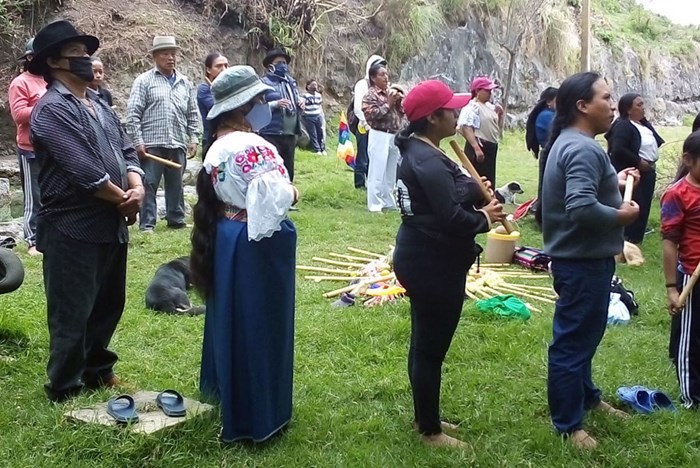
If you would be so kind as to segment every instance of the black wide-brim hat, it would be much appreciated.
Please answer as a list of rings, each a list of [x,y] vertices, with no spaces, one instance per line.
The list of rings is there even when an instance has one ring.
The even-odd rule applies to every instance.
[[[291,62],[291,58],[289,54],[287,54],[285,50],[280,48],[276,48],[269,51],[268,52],[262,62],[265,68],[269,67],[273,60],[278,57],[284,57],[288,64]]]
[[[91,55],[99,48],[99,42],[98,38],[94,36],[81,34],[69,21],[63,20],[58,20],[43,27],[35,36],[33,44],[34,56],[28,65],[28,71],[37,75],[42,75],[47,66],[46,61],[57,49],[70,42],[79,42],[85,44],[88,54]]]

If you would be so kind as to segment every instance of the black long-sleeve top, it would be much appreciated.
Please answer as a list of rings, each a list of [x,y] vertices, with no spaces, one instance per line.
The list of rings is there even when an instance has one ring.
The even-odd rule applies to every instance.
[[[134,147],[122,129],[118,117],[94,91],[88,90],[87,94],[96,115],[91,115],[83,104],[60,81],[55,81],[33,109],[30,126],[36,156],[41,166],[39,181],[42,205],[38,217],[51,222],[65,235],[74,239],[94,243],[128,242],[128,232],[124,219],[114,204],[98,198],[93,194],[109,181],[124,190],[128,189],[127,172],[133,172],[143,175]]]
[[[641,160],[639,153],[641,145],[641,136],[638,130],[629,119],[618,119],[613,124],[608,132],[605,136],[608,141],[608,154],[615,169],[619,172],[626,168],[633,167],[638,168]],[[651,130],[660,148],[665,142],[648,121],[644,120],[642,124]]]
[[[415,228],[438,241],[457,246],[464,246],[465,242],[473,244],[475,236],[490,229],[490,222],[485,212],[478,209],[484,204],[483,195],[477,182],[460,169],[458,165],[443,153],[427,143],[416,138],[397,138],[401,154],[397,177],[398,202],[404,224]]]

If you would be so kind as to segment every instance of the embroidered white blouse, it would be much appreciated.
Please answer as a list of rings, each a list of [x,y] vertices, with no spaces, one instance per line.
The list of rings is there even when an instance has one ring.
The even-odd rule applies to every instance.
[[[282,159],[273,145],[256,134],[245,132],[232,132],[216,140],[206,154],[203,166],[211,176],[213,185],[218,198],[225,203],[247,211],[248,235],[249,240],[256,241],[270,236],[281,229],[281,225],[294,201],[295,193]]]

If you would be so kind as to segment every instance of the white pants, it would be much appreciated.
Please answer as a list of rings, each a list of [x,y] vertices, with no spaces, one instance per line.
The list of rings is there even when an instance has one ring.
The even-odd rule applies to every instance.
[[[396,135],[370,129],[368,139],[368,146],[369,168],[366,182],[367,192],[367,207],[370,212],[378,212],[384,209],[396,209],[396,204],[394,196],[394,189],[396,181],[397,164],[400,152],[393,142]]]

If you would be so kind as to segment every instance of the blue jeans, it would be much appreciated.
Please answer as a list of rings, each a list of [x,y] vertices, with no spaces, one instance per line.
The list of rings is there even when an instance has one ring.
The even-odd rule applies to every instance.
[[[177,148],[170,148],[150,147],[146,150],[151,154],[181,164],[181,169],[167,167],[160,163],[146,158],[141,160],[141,167],[145,174],[145,197],[140,213],[140,221],[139,226],[141,230],[154,228],[157,220],[157,209],[156,196],[161,180],[164,179],[164,186],[166,210],[166,219],[168,226],[176,227],[185,224],[185,210],[183,188],[183,176],[186,165],[186,154],[185,149]]]
[[[22,185],[24,205],[23,224],[23,230],[26,242],[30,248],[36,245],[36,237],[37,215],[41,205],[40,198],[40,194],[38,178],[40,169],[40,164],[33,152],[17,148],[19,166]]]
[[[600,403],[601,391],[593,384],[591,362],[606,330],[611,279],[615,270],[615,263],[613,257],[595,260],[571,260],[553,258],[552,263],[552,271],[554,278],[554,287],[559,297],[556,303],[553,324],[553,339],[549,346],[548,359],[548,400],[552,421],[557,431],[562,434],[569,434],[582,428],[583,419],[585,410],[592,409]]]
[[[354,184],[355,188],[365,188],[369,164],[368,149],[368,131],[362,135],[359,131],[355,134],[357,143],[357,152],[354,170]]]

